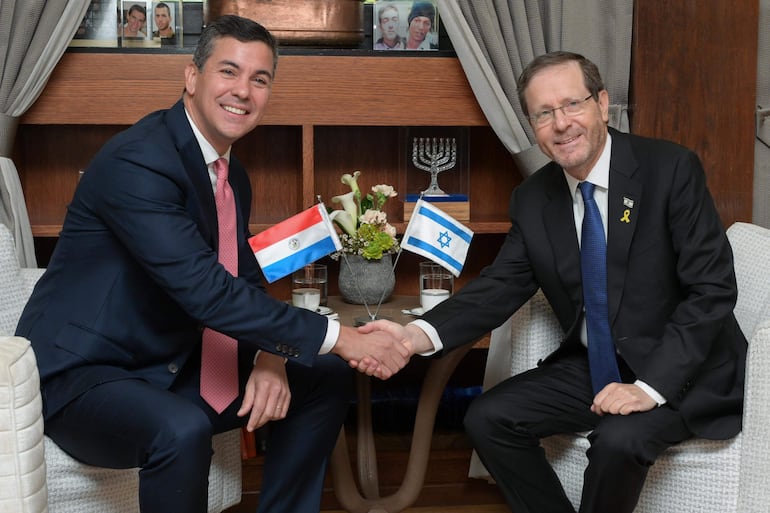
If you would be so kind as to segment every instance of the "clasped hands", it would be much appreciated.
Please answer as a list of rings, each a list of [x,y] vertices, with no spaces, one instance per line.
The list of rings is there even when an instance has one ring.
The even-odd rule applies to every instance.
[[[340,334],[332,352],[346,360],[350,366],[365,374],[383,379],[388,379],[404,367],[414,353],[426,351],[433,347],[429,339],[420,329],[414,326],[405,327],[391,321],[379,320],[356,329],[348,327],[341,327]],[[262,351],[257,359],[247,382],[242,403],[237,415],[243,417],[249,415],[246,425],[247,431],[253,431],[270,421],[285,418],[291,401],[291,395],[282,357]]]
[[[419,328],[413,325],[403,326],[394,322],[385,320],[376,320],[368,323],[356,329],[347,327],[341,327],[340,335],[332,352],[346,360],[350,366],[365,374],[382,379],[387,379],[394,375],[406,365],[413,354],[431,350],[433,346],[426,334]]]

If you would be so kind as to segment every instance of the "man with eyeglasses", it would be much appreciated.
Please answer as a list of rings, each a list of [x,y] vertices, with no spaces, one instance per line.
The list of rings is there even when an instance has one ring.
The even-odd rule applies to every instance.
[[[728,439],[740,432],[747,344],[733,314],[737,291],[731,250],[696,154],[674,143],[633,136],[607,127],[609,99],[596,66],[582,56],[565,51],[539,56],[526,67],[517,83],[520,103],[533,128],[538,145],[551,161],[513,191],[509,208],[512,227],[495,261],[453,296],[405,327],[378,320],[367,329],[383,329],[402,339],[413,355],[445,352],[475,340],[503,322],[541,288],[566,334],[558,350],[544,357],[537,368],[509,378],[475,399],[465,416],[465,427],[481,458],[514,512],[550,513],[575,511],[540,447],[540,439],[554,434],[591,431],[580,513],[632,513],[650,467],[665,449],[689,438]]]

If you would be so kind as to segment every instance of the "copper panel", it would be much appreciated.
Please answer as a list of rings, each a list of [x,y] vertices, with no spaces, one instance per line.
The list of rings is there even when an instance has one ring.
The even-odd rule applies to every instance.
[[[226,14],[234,14],[252,19],[264,25],[279,40],[280,44],[295,45],[356,46],[363,40],[363,0],[208,0],[206,19],[211,20]]]

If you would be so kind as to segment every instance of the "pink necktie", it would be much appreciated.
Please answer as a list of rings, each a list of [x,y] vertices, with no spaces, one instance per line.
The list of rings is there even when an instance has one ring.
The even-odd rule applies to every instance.
[[[203,333],[202,345],[200,391],[202,398],[219,414],[234,401],[238,394],[238,372],[237,343],[235,339],[206,327]],[[228,181],[228,164],[226,159],[220,158],[214,164],[217,180],[215,199],[217,211],[219,238],[218,256],[220,262],[231,275],[238,276],[238,258],[235,203],[232,190]]]

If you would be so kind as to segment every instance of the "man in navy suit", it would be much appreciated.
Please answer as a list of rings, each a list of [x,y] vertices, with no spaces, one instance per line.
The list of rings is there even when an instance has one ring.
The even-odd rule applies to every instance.
[[[19,323],[17,333],[32,340],[41,376],[46,433],[68,453],[88,464],[112,468],[140,467],[139,501],[142,513],[206,512],[212,434],[246,425],[250,431],[272,420],[258,511],[274,513],[318,513],[327,460],[347,411],[351,387],[350,370],[343,360],[385,379],[407,363],[408,350],[385,334],[363,335],[311,311],[297,309],[267,295],[261,284],[261,274],[247,242],[251,191],[246,171],[230,152],[231,145],[257,125],[267,106],[277,64],[276,41],[261,25],[243,18],[227,15],[206,26],[186,73],[183,98],[169,110],[152,113],[108,142],[96,155],[79,183],[48,268],[35,289]],[[239,396],[219,414],[200,397],[201,343],[204,326],[237,339]],[[218,223],[214,197],[217,179],[213,163],[222,158],[229,161],[229,182],[236,202],[238,273],[228,273],[218,260]]]
[[[402,338],[413,353],[439,353],[471,342],[502,323],[541,288],[566,334],[558,350],[545,357],[537,368],[506,380],[475,399],[466,415],[465,426],[481,458],[514,512],[575,512],[539,445],[540,438],[554,434],[592,430],[580,512],[587,513],[632,513],[650,466],[665,449],[693,436],[723,440],[740,432],[747,344],[733,314],[737,294],[731,249],[707,186],[699,159],[690,151],[673,143],[624,134],[607,127],[609,99],[596,66],[579,54],[556,52],[538,57],[528,65],[517,82],[520,102],[530,121],[540,149],[553,160],[514,190],[509,208],[512,226],[495,261],[457,294],[405,327],[377,320],[369,329],[383,328]],[[582,221],[588,211],[583,204],[581,181],[591,183],[606,246],[606,263],[606,288],[605,323],[609,321],[610,361],[615,360],[618,377],[593,391],[588,353],[592,337],[586,328],[581,251]]]

